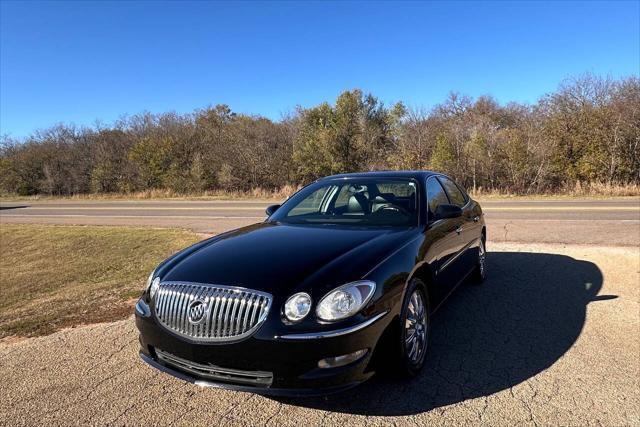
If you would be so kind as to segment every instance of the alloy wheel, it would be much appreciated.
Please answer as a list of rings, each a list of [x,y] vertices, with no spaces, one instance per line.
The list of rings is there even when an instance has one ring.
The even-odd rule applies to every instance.
[[[481,239],[480,242],[478,254],[478,266],[481,279],[482,278],[484,278],[486,274],[486,253],[485,244],[483,239]]]
[[[422,293],[417,289],[413,291],[408,304],[405,325],[405,349],[408,359],[415,364],[419,363],[423,355],[426,348],[428,330],[427,325],[426,305]]]

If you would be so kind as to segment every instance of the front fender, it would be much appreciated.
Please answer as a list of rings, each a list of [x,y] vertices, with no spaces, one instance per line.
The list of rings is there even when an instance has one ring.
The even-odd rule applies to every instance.
[[[364,279],[375,281],[377,285],[376,294],[373,299],[376,306],[376,311],[381,310],[388,310],[393,317],[399,314],[402,302],[406,288],[414,273],[420,264],[420,249],[424,241],[424,236],[420,234],[390,254],[366,274]]]

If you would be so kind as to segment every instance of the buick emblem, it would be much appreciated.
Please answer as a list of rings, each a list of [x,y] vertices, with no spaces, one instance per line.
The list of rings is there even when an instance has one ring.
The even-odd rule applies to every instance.
[[[206,303],[201,300],[195,300],[189,304],[188,309],[188,319],[190,323],[196,325],[201,323],[205,318],[206,313],[208,308]]]

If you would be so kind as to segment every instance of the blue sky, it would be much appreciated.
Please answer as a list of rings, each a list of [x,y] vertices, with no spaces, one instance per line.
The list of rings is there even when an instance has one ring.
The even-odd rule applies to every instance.
[[[500,101],[535,102],[540,96],[554,90],[564,78],[588,72],[616,77],[640,74],[640,2],[549,2],[514,3],[454,2],[450,3],[346,2],[122,2],[1,2],[0,7],[0,132],[17,138],[60,122],[90,125],[97,119],[109,124],[123,114],[172,111],[183,113],[218,103],[228,103],[234,111],[264,115],[276,120],[297,105],[310,106],[335,99],[342,90],[360,88],[389,103],[401,100],[410,106],[431,106],[442,101],[450,90],[474,96],[490,93]]]

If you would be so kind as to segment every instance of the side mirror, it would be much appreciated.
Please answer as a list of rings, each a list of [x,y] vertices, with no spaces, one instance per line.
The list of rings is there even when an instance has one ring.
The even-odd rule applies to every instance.
[[[435,216],[436,220],[443,219],[452,218],[456,218],[462,216],[462,209],[458,206],[450,204],[440,204],[436,209]]]
[[[267,216],[271,216],[281,205],[277,204],[273,205],[271,205],[266,208],[266,212],[265,210]]]

